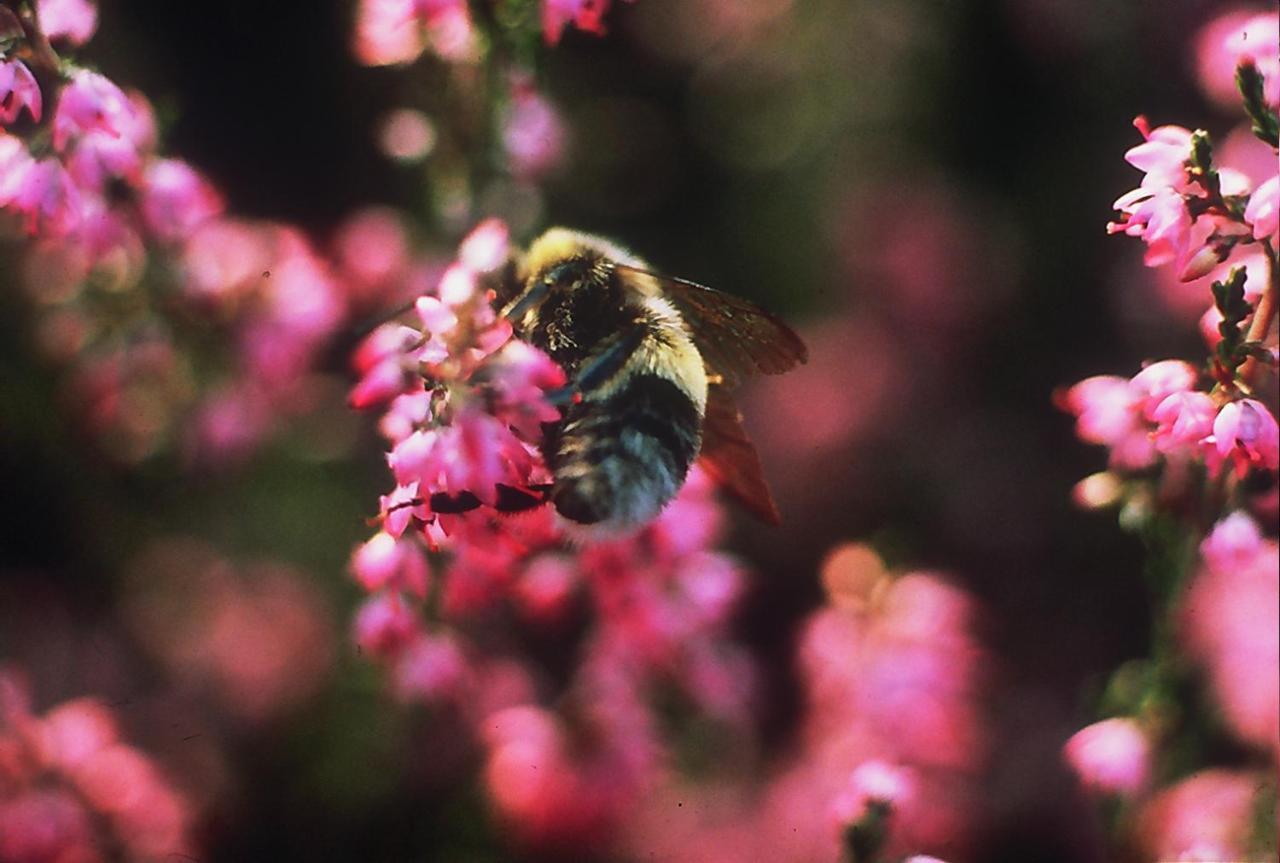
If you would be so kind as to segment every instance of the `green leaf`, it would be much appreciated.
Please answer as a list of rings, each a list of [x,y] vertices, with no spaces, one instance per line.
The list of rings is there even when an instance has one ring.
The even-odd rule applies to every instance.
[[[1236,82],[1243,100],[1244,110],[1252,122],[1252,132],[1260,139],[1274,148],[1280,147],[1280,117],[1267,106],[1264,96],[1263,77],[1252,60],[1245,60],[1236,69]]]

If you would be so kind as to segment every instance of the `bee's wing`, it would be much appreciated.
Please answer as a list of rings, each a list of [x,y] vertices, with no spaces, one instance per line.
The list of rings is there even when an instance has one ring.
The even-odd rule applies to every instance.
[[[749,512],[769,524],[777,525],[782,520],[763,476],[760,460],[742,425],[742,417],[727,387],[721,383],[709,386],[703,428],[703,440],[700,456],[703,467],[719,485],[739,500]]]
[[[744,376],[757,373],[779,374],[807,361],[808,353],[803,341],[782,321],[749,301],[686,280],[656,274],[624,264],[616,264],[617,270],[651,279],[662,289],[661,294],[675,305],[682,317],[711,374],[720,376],[731,389]],[[638,290],[644,291],[643,279],[634,281]]]
[[[647,293],[656,289],[678,309],[704,361],[711,383],[708,390],[700,458],[706,471],[753,514],[769,524],[779,524],[780,515],[763,476],[759,457],[748,437],[732,395],[742,377],[757,373],[780,374],[809,359],[805,343],[782,321],[749,301],[682,279],[655,274],[629,265],[617,264],[617,268],[629,276],[634,289]]]

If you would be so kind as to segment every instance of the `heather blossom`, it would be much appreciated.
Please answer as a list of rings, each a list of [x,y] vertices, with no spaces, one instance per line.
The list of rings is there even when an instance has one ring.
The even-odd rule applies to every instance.
[[[103,860],[103,848],[114,848],[127,859],[153,859],[195,853],[189,834],[192,811],[155,763],[141,751],[123,741],[111,708],[95,698],[81,698],[63,703],[42,714],[35,714],[24,680],[11,668],[0,669],[0,859],[17,863],[40,863],[51,860]]]
[[[0,125],[12,125],[25,110],[31,119],[38,122],[41,118],[43,102],[40,88],[28,67],[20,60],[0,60]]]
[[[1128,161],[1145,173],[1141,186],[1115,202],[1123,217],[1107,229],[1144,239],[1147,266],[1169,266],[1210,304],[1200,323],[1212,353],[1201,369],[1175,359],[1149,365],[1131,380],[1104,374],[1079,382],[1058,398],[1076,417],[1079,437],[1111,448],[1110,469],[1077,485],[1077,498],[1089,506],[1121,504],[1121,525],[1141,534],[1152,555],[1148,570],[1158,622],[1151,657],[1119,670],[1102,693],[1100,708],[1114,717],[1085,727],[1067,741],[1063,754],[1085,787],[1113,797],[1116,830],[1132,830],[1121,847],[1136,843],[1153,859],[1212,860],[1274,858],[1256,819],[1274,819],[1274,802],[1262,803],[1268,785],[1274,795],[1274,762],[1280,749],[1279,580],[1274,514],[1280,438],[1275,409],[1275,323],[1280,285],[1277,258],[1277,53],[1277,20],[1273,11],[1257,17],[1232,13],[1211,24],[1201,36],[1201,70],[1206,88],[1216,95],[1233,75],[1252,134],[1270,148],[1270,159],[1250,175],[1220,161],[1206,133],[1169,125],[1152,130],[1141,117],[1137,124],[1147,141],[1125,154]],[[1172,708],[1170,697],[1202,686],[1219,720],[1206,722],[1194,705]],[[1248,752],[1231,772],[1211,766],[1214,736],[1233,738],[1225,746]],[[1182,775],[1188,764],[1202,769],[1173,785],[1159,786],[1174,764]],[[1188,657],[1199,672],[1188,673]]]

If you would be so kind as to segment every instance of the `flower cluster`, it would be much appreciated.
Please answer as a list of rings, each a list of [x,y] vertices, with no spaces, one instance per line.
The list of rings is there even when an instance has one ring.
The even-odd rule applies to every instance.
[[[0,859],[13,863],[158,859],[194,853],[188,837],[190,809],[146,754],[123,742],[110,707],[92,698],[83,698],[63,703],[40,716],[34,714],[23,679],[11,669],[0,669]]]
[[[402,699],[454,705],[472,724],[485,755],[487,785],[499,814],[523,841],[543,847],[585,841],[605,844],[665,759],[650,701],[660,691],[675,693],[697,713],[731,724],[745,721],[752,691],[750,663],[727,639],[727,619],[742,588],[742,573],[732,560],[711,550],[722,520],[709,481],[696,469],[681,493],[654,522],[636,533],[580,545],[571,542],[567,526],[541,498],[550,480],[538,449],[543,424],[560,418],[543,394],[565,384],[563,371],[540,351],[511,337],[510,325],[495,313],[484,281],[507,260],[505,227],[491,220],[462,242],[458,259],[414,305],[414,325],[387,323],[371,334],[355,355],[361,378],[351,393],[355,407],[384,407],[380,428],[392,445],[387,459],[397,485],[381,502],[380,530],[353,553],[350,569],[370,595],[355,619],[355,639],[363,651],[387,664],[395,692]],[[526,644],[567,639],[572,648],[549,663],[532,662]]]
[[[472,62],[478,58],[479,44],[476,28],[465,0],[361,0],[357,8],[353,49],[358,60],[367,65],[387,65],[411,63],[427,51],[448,62]],[[542,33],[547,45],[557,44],[568,26],[598,35],[605,33],[604,19],[610,4],[609,0],[539,0]]]
[[[913,849],[963,855],[978,819],[975,786],[985,756],[980,705],[983,653],[972,633],[975,609],[969,596],[932,573],[891,574],[872,550],[857,543],[834,548],[821,568],[828,602],[804,623],[798,648],[805,699],[797,746],[764,784],[754,780],[739,789],[725,782],[673,783],[653,798],[633,830],[631,848],[636,857],[691,861],[776,860],[897,860]]]
[[[34,14],[8,15],[16,31],[0,50],[0,210],[30,243],[21,279],[34,305],[37,348],[67,369],[66,396],[105,452],[130,463],[179,444],[198,460],[236,458],[250,451],[273,427],[278,419],[310,408],[309,377],[327,341],[346,316],[347,300],[328,267],[298,230],[283,225],[249,223],[225,216],[221,193],[191,165],[161,153],[152,108],[144,96],[54,54],[50,43],[76,47],[91,37],[97,12],[86,0],[42,0]],[[195,356],[191,328],[220,331],[231,351],[210,338],[202,341],[216,357]],[[222,370],[221,374],[197,378],[195,368]]]
[[[1144,239],[1148,266],[1169,266],[1213,303],[1201,323],[1212,354],[1202,367],[1174,359],[1149,364],[1132,379],[1098,375],[1061,393],[1060,404],[1077,416],[1079,437],[1110,448],[1110,470],[1079,483],[1076,498],[1088,507],[1123,502],[1122,524],[1142,534],[1153,557],[1148,566],[1159,621],[1151,657],[1125,665],[1111,677],[1098,707],[1108,718],[1084,728],[1068,739],[1063,753],[1084,787],[1119,806],[1121,843],[1137,844],[1153,859],[1262,859],[1269,847],[1264,822],[1273,821],[1274,765],[1280,754],[1280,577],[1280,555],[1274,535],[1280,442],[1275,406],[1275,322],[1280,281],[1277,223],[1277,109],[1280,105],[1280,64],[1276,16],[1254,16],[1230,15],[1210,25],[1201,40],[1202,74],[1210,94],[1219,94],[1231,69],[1254,135],[1270,147],[1261,177],[1217,165],[1207,134],[1169,125],[1152,130],[1138,120],[1146,142],[1125,154],[1130,163],[1147,173],[1141,186],[1115,202],[1123,217],[1108,228]],[[1229,771],[1216,766],[1223,749],[1238,751]]]
[[[1246,21],[1248,40],[1235,30],[1219,35],[1222,50],[1234,51],[1238,86],[1255,135],[1271,147],[1269,176],[1253,185],[1243,172],[1216,165],[1208,134],[1171,125],[1151,130],[1143,117],[1136,123],[1147,141],[1126,153],[1126,160],[1146,173],[1141,185],[1115,202],[1123,217],[1108,229],[1139,237],[1147,244],[1145,261],[1150,267],[1171,266],[1181,278],[1211,288],[1200,295],[1209,307],[1201,323],[1213,354],[1203,371],[1179,359],[1152,363],[1131,379],[1099,375],[1075,385],[1060,396],[1061,405],[1077,416],[1079,437],[1109,447],[1112,472],[1130,474],[1165,464],[1171,476],[1192,463],[1204,464],[1213,478],[1227,465],[1239,480],[1253,472],[1274,473],[1280,464],[1276,416],[1263,397],[1275,380],[1273,374],[1261,375],[1264,366],[1274,367],[1277,357],[1271,330],[1277,311],[1278,196],[1276,111],[1277,41],[1275,15]],[[1116,476],[1088,479],[1077,491],[1083,502],[1109,503],[1119,488]]]

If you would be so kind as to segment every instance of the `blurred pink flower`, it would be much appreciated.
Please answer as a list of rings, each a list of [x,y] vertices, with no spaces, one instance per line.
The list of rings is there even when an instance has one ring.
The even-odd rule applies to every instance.
[[[598,35],[603,35],[605,31],[603,20],[610,4],[610,0],[541,0],[541,16],[544,39],[550,46],[558,43],[566,27],[571,24],[577,28]]]
[[[850,776],[847,787],[832,802],[832,811],[840,831],[859,821],[867,814],[869,806],[875,803],[884,804],[893,809],[908,804],[914,793],[915,780],[912,771],[877,760],[872,760],[859,765]]]
[[[353,629],[353,640],[358,647],[375,658],[396,656],[412,641],[419,628],[418,609],[407,604],[397,593],[387,591],[372,596],[362,604],[355,617]]]
[[[97,7],[91,0],[38,0],[37,7],[41,28],[46,36],[53,41],[64,39],[73,46],[78,47],[87,42],[95,32],[97,24]]]
[[[123,91],[113,82],[101,74],[82,69],[74,71],[60,92],[54,115],[54,147],[62,153],[72,141],[90,132],[99,131],[113,137],[119,138],[136,129],[136,121],[132,114],[134,109]]]
[[[1280,41],[1280,27],[1274,10],[1257,7],[1239,7],[1215,18],[1202,29],[1196,40],[1196,50],[1200,83],[1207,94],[1221,105],[1231,108],[1239,105],[1240,97],[1235,81],[1236,68],[1244,61],[1252,61],[1262,74],[1264,83],[1264,98],[1273,107],[1280,105]]]
[[[27,111],[31,119],[38,122],[42,115],[42,94],[34,76],[21,60],[0,60],[0,125],[10,125],[16,121],[23,110]]]
[[[397,286],[406,275],[410,264],[409,236],[402,216],[389,208],[366,208],[350,216],[339,229],[333,245],[337,268],[352,297],[361,305],[371,306],[381,301],[399,298],[393,296]]]
[[[1095,723],[1079,731],[1069,739],[1064,748],[1064,756],[1085,787],[1105,793],[1132,796],[1144,789],[1149,777],[1151,766],[1151,746],[1146,735],[1136,721],[1126,718],[1114,718]]]
[[[443,60],[458,61],[469,59],[474,50],[475,37],[466,4],[461,0],[360,0],[357,10],[354,50],[358,60],[367,65],[387,65],[413,62],[430,46]]]
[[[187,836],[193,813],[188,802],[174,790],[151,760],[138,750],[122,742],[111,709],[96,699],[82,698],[62,704],[41,717],[32,714],[25,686],[10,669],[0,669],[0,858],[8,863],[47,863],[51,861],[94,861],[106,859],[100,851],[112,847],[123,859],[142,860],[194,852]]]
[[[205,178],[185,162],[175,159],[154,159],[145,168],[140,188],[142,212],[149,230],[163,241],[185,240],[199,226],[221,213],[224,205],[220,195]]]
[[[1254,813],[1258,808],[1258,795],[1267,783],[1261,775],[1223,770],[1204,770],[1159,793],[1142,807],[1139,817],[1139,835],[1149,859],[1168,861],[1233,861],[1267,859],[1260,849],[1249,848]]]
[[[225,712],[249,722],[263,722],[294,710],[316,693],[331,671],[332,655],[329,610],[313,582],[289,566],[270,562],[256,562],[238,568],[212,548],[195,540],[171,539],[155,543],[132,563],[130,575],[134,587],[126,610],[133,632],[147,650],[176,678],[206,694]]]
[[[1280,176],[1272,176],[1254,190],[1244,214],[1244,219],[1252,225],[1254,238],[1259,240],[1274,239],[1280,229]]]
[[[1077,416],[1077,434],[1082,440],[1107,446],[1111,449],[1110,462],[1112,467],[1124,470],[1137,470],[1154,463],[1156,453],[1128,380],[1113,376],[1096,376],[1079,382],[1059,396],[1060,406]]]
[[[1262,539],[1256,525],[1245,513],[1237,512],[1220,522],[1201,545],[1202,564],[1183,602],[1182,617],[1189,652],[1207,668],[1211,685],[1228,725],[1243,739],[1264,748],[1280,758],[1280,575],[1280,548],[1274,540]]]
[[[566,131],[557,111],[534,87],[530,81],[518,79],[512,83],[510,101],[506,109],[502,127],[502,139],[510,169],[518,178],[538,179],[556,167],[563,156],[566,140]]]
[[[385,532],[379,532],[363,544],[353,553],[350,566],[358,581],[364,589],[371,592],[387,588],[408,592],[420,598],[425,597],[428,585],[428,571],[427,562],[419,545],[410,541],[401,541]]]

